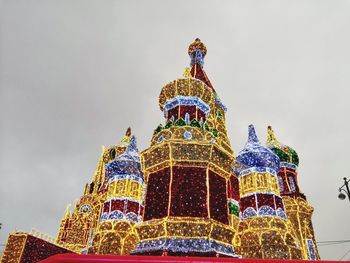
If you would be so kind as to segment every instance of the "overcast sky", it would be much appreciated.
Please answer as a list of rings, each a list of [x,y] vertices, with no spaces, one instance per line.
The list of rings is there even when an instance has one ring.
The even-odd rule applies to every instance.
[[[85,183],[91,179],[100,155],[101,145],[111,146],[119,141],[129,125],[137,137],[140,151],[147,148],[154,129],[163,121],[158,105],[158,96],[163,85],[182,76],[183,69],[189,65],[187,46],[198,36],[207,45],[208,51],[205,61],[205,69],[212,83],[228,109],[227,126],[233,149],[237,153],[243,148],[247,138],[247,125],[254,124],[260,139],[265,143],[267,126],[272,125],[280,141],[295,148],[300,157],[299,184],[314,209],[313,221],[317,241],[350,239],[350,202],[337,200],[338,190],[344,176],[349,178],[350,116],[350,1],[343,0],[239,1],[183,1],[43,0],[0,0],[0,216],[3,227],[0,231],[0,243],[5,244],[8,233],[16,228],[29,231],[32,227],[55,236],[67,203],[71,203],[83,193]],[[350,243],[340,245],[319,247],[322,259],[339,260],[350,248]],[[350,259],[350,253],[344,259]]]

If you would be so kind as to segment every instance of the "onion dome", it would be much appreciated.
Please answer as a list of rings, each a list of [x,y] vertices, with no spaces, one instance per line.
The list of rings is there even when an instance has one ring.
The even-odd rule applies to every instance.
[[[268,130],[267,143],[266,142],[267,147],[273,151],[280,158],[281,164],[281,165],[285,166],[289,166],[287,165],[290,164],[295,167],[291,168],[296,168],[297,167],[299,163],[299,159],[298,155],[295,150],[288,146],[281,144],[276,138],[273,130],[271,126],[268,126]]]
[[[198,64],[202,66],[204,65],[204,58],[207,52],[207,48],[206,47],[201,41],[199,38],[196,38],[194,42],[190,44],[188,49],[188,53],[191,58],[191,66]]]
[[[131,178],[138,181],[144,181],[139,155],[136,143],[136,139],[135,136],[131,136],[130,141],[125,151],[121,154],[115,157],[115,159],[110,162],[106,165],[106,172],[108,176],[109,180],[114,180],[118,178],[120,179],[125,178]]]
[[[248,141],[246,144],[244,149],[239,152],[236,159],[237,163],[233,169],[239,173],[244,170],[251,168],[255,168],[258,170],[272,170],[269,172],[275,173],[278,171],[280,163],[279,157],[272,151],[268,148],[264,147],[258,139],[253,125],[249,125],[248,130]]]

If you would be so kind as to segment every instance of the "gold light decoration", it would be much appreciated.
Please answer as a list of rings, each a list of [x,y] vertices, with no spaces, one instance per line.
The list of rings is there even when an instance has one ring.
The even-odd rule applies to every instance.
[[[69,205],[61,221],[55,246],[50,243],[23,233],[10,234],[2,259],[5,262],[17,262],[40,244],[51,252],[71,251],[77,253],[123,255],[166,255],[255,258],[272,259],[319,259],[311,218],[313,210],[299,189],[297,177],[298,155],[291,147],[283,145],[277,140],[271,127],[268,128],[267,148],[258,141],[253,125],[249,125],[247,146],[236,156],[230,144],[226,127],[226,108],[203,69],[207,48],[199,38],[188,46],[188,53],[191,59],[190,68],[186,68],[183,77],[165,84],[159,95],[159,106],[165,120],[155,128],[149,148],[139,153],[136,144],[136,139],[128,128],[120,143],[108,148],[103,147],[100,158],[90,183],[86,184],[82,196],[76,201],[71,212]]]

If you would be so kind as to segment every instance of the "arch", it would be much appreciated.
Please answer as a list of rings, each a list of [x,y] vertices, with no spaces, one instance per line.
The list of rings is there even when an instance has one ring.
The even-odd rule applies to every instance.
[[[122,250],[122,255],[129,255],[131,251],[135,249],[137,244],[139,241],[138,235],[131,233],[124,239]]]
[[[251,207],[249,207],[245,209],[242,214],[242,218],[244,219],[256,216],[257,214],[255,209]]]
[[[107,230],[111,230],[112,228],[112,223],[110,222],[105,222],[101,224],[100,227],[100,231]]]
[[[259,244],[259,237],[256,233],[252,232],[247,232],[243,234],[242,233],[241,240],[241,246],[250,246],[248,247],[254,246],[258,246]]]
[[[281,245],[285,244],[284,240],[281,234],[276,231],[270,230],[272,231],[267,231],[262,234],[261,237],[261,244],[264,245],[271,246],[276,245],[274,246]]]
[[[119,235],[118,234],[109,232],[110,233],[105,234],[101,242],[99,249],[99,254],[104,254],[121,255],[121,239]]]
[[[285,241],[288,246],[298,247],[296,246],[298,246],[296,240],[291,233],[286,233],[285,237]]]

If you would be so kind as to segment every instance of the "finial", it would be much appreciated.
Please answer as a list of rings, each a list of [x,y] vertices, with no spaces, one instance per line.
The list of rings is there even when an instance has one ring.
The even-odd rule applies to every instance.
[[[191,76],[191,72],[190,68],[186,67],[188,68],[185,68],[183,75],[184,78],[190,78]]]
[[[276,138],[273,130],[271,126],[269,124],[268,129],[267,140],[266,144],[267,146],[272,145],[280,145],[279,141]]]
[[[131,129],[132,128],[128,127],[124,136],[121,141],[119,145],[123,147],[127,147],[128,143],[129,145],[131,133]]]
[[[71,203],[67,204],[65,211],[65,217],[66,217],[70,214],[70,210],[71,204],[69,204]]]
[[[196,38],[194,42],[190,44],[188,49],[188,53],[191,58],[191,66],[198,64],[203,67],[204,63],[204,58],[207,52],[207,48],[206,47],[201,41],[199,38]]]
[[[128,136],[132,135],[131,134],[131,127],[128,127],[125,135]]]
[[[257,143],[259,142],[258,138],[256,134],[254,126],[251,123],[248,127],[248,142],[252,142]]]

